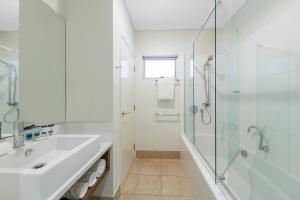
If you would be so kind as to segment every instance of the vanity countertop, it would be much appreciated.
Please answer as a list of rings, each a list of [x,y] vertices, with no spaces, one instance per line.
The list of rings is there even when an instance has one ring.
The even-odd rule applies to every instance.
[[[95,155],[95,156],[91,158],[89,162],[85,165],[75,174],[64,184],[48,199],[51,200],[57,200],[61,198],[62,196],[63,195],[84,175],[84,173],[88,171],[92,165],[104,155],[112,146],[112,142],[101,142],[99,150]]]
[[[104,142],[99,135],[89,135],[85,134],[79,135],[70,135],[72,134],[62,135],[58,134],[50,137],[44,140],[33,142],[28,142],[24,147],[12,150],[4,156],[0,157],[0,185],[14,185],[13,190],[9,190],[5,187],[0,187],[0,199],[21,200],[58,200],[91,168],[93,164],[97,162],[112,146],[112,142]]]

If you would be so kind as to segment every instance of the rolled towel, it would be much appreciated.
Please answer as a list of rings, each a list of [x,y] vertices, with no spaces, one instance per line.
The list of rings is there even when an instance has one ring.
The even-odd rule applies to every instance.
[[[106,167],[106,161],[104,159],[100,159],[100,161],[94,165],[91,169],[92,171],[96,172],[96,177],[98,178],[103,174]]]
[[[83,198],[86,194],[88,190],[88,184],[86,183],[81,182],[77,182],[64,196],[65,198],[74,200],[78,200]]]
[[[97,181],[96,172],[91,171],[87,171],[89,172],[86,172],[80,180],[80,182],[83,182],[88,183],[88,187],[90,187],[94,186]]]

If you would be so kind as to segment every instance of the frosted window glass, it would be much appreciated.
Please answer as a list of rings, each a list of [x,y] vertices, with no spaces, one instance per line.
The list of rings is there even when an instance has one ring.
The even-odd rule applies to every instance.
[[[145,59],[145,78],[151,78],[170,77],[175,77],[175,74],[176,60],[170,59],[160,59],[162,60],[157,59],[153,60],[149,60]]]

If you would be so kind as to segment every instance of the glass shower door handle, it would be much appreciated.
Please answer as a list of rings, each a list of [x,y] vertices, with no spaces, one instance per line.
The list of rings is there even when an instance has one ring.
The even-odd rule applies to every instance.
[[[189,111],[195,115],[199,110],[198,106],[194,105],[192,105],[189,109]]]

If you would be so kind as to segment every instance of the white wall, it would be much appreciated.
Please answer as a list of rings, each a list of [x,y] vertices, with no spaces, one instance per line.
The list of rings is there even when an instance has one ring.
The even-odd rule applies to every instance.
[[[120,105],[120,70],[115,67],[121,65],[120,61],[121,59],[120,55],[121,51],[121,38],[125,39],[132,51],[134,50],[135,31],[134,30],[130,18],[128,14],[127,9],[124,4],[123,0],[114,0],[113,3],[113,64],[112,68],[113,72],[113,76],[110,78],[113,78],[113,137],[112,135],[113,143],[113,161],[112,165],[113,169],[113,183],[112,194],[109,194],[108,187],[107,183],[104,188],[97,191],[96,194],[100,196],[114,196],[116,193],[121,183],[122,171],[122,166],[121,157],[123,148],[127,149],[130,147],[121,147],[120,134],[121,133],[120,126],[120,114],[121,110]],[[128,137],[133,137],[132,135],[128,135]]]
[[[77,125],[85,127],[85,132],[93,131],[97,127],[102,127],[101,123],[111,123],[113,119],[113,2],[110,0],[68,0],[66,8],[66,32],[67,38],[66,42],[67,46],[66,87],[67,104],[66,114],[67,122],[80,123],[83,125]],[[104,184],[100,193],[104,196],[112,196],[115,184],[115,177],[118,175],[116,170],[112,168]],[[115,152],[113,147],[113,153],[111,159],[113,165],[116,156]],[[113,139],[113,132],[111,129],[110,134]],[[97,134],[102,134],[100,128]]]
[[[66,4],[67,0],[43,0],[46,4],[58,13],[63,16],[65,16],[66,12]]]
[[[118,167],[118,174],[116,182],[122,185],[122,177],[126,176],[127,172],[124,169],[126,164],[124,162],[126,159],[127,165],[131,165],[132,157],[128,153],[124,152],[127,149],[133,149],[133,144],[123,142],[120,138],[125,137],[130,141],[134,141],[134,132],[122,132],[122,134],[128,133],[121,136],[121,104],[121,70],[119,67],[117,70],[116,66],[121,66],[121,41],[124,40],[127,44],[133,55],[134,54],[135,46],[135,31],[132,23],[126,6],[123,0],[114,0],[113,9],[114,13],[113,18],[114,27],[113,36],[114,39],[113,44],[113,67],[114,90],[113,107],[114,137],[115,151],[117,152],[117,156],[116,160],[117,164],[113,167]],[[133,129],[133,127],[130,128]]]
[[[18,31],[0,31],[0,45],[3,45],[10,48],[14,49],[18,49],[19,47],[19,40]],[[1,48],[0,51],[1,55],[6,55],[8,52],[8,56],[10,56],[11,53],[6,50],[5,50]]]
[[[190,44],[192,40],[195,31],[191,30],[185,30],[181,31],[145,31],[136,33],[136,54],[135,90],[136,118],[135,122],[136,126],[135,133],[136,131],[136,150],[151,150],[172,151],[176,151],[180,150],[180,122],[170,122],[166,121],[162,122],[156,122],[155,117],[155,112],[162,112],[162,109],[157,109],[157,100],[155,80],[144,80],[143,77],[143,62],[142,55],[171,55],[178,54],[178,59],[176,65],[176,70],[177,76],[181,81],[181,86],[176,86],[175,95],[175,100],[174,105],[171,105],[166,112],[183,114],[181,106],[182,100],[183,76],[184,52]]]
[[[85,127],[85,131],[98,132],[94,130],[102,126],[101,123],[108,124],[112,123],[112,130],[109,130],[113,143],[111,163],[112,169],[103,186],[96,193],[97,196],[113,197],[120,184],[120,157],[121,153],[120,142],[120,86],[119,71],[114,67],[120,65],[120,48],[121,36],[125,39],[133,51],[134,47],[134,31],[123,0],[90,0],[86,1],[78,0],[69,0],[66,8],[67,18],[67,121],[75,123],[71,127]],[[106,131],[105,138],[109,138]],[[83,125],[75,125],[76,122]],[[100,128],[98,134],[102,134]]]
[[[45,123],[60,123],[65,121],[65,20],[43,2],[39,0],[29,0],[25,2],[21,0],[20,5],[20,53],[20,88],[20,118],[26,122]]]
[[[110,122],[113,118],[113,42],[113,2],[108,0],[90,0],[86,1],[76,0],[69,0],[67,8],[67,84],[67,122]]]

